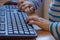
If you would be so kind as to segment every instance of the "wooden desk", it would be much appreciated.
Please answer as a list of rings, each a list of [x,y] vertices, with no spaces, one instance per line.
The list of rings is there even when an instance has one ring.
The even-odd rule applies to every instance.
[[[37,30],[38,38],[37,36],[36,40],[55,40],[52,35],[48,32],[39,30],[38,32]]]

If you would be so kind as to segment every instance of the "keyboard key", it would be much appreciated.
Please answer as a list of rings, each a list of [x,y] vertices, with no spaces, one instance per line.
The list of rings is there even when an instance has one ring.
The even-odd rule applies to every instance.
[[[15,8],[18,9],[18,6],[16,4]]]
[[[12,27],[13,26],[8,26],[8,30],[9,32],[13,32]]]
[[[29,30],[27,28],[23,28],[25,30]]]
[[[35,32],[34,31],[30,31],[30,34],[35,34]]]
[[[5,9],[9,9],[9,6],[8,5],[4,6],[7,8]]]
[[[23,30],[27,32],[29,30]]]
[[[15,31],[17,31],[17,29],[12,29]]]
[[[7,28],[10,30],[12,30],[12,28]]]
[[[7,32],[10,34],[13,34],[13,32],[11,31]]]
[[[8,28],[12,28],[12,26],[8,26]]]
[[[19,31],[23,31],[23,29],[19,29]]]
[[[5,16],[5,11],[1,12],[0,13],[1,13],[0,16]]]
[[[0,16],[0,22],[3,23],[5,22],[5,17],[4,16]]]
[[[14,31],[14,34],[18,34],[18,31]]]
[[[29,32],[25,32],[25,34],[29,34]]]
[[[0,35],[2,32],[2,34],[6,32],[4,31],[0,31]]]
[[[12,32],[12,30],[7,30],[10,32]]]
[[[10,6],[9,6],[11,10],[12,8],[11,4]]]
[[[23,28],[27,28],[27,26],[23,25]]]
[[[12,9],[16,9],[14,4],[13,6],[12,4]]]
[[[24,34],[24,32],[23,31],[19,31],[20,34]]]
[[[0,24],[0,30],[5,30],[5,24]]]
[[[22,31],[23,30],[22,27],[18,27],[19,32],[21,30]]]
[[[14,25],[13,29],[17,29],[16,25],[15,27]]]
[[[22,27],[20,26],[17,27],[20,29],[22,29]]]

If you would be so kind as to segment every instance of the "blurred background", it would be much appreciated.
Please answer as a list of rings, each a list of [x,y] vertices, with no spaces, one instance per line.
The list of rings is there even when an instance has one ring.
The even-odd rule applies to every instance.
[[[51,0],[42,0],[45,2],[41,3],[41,6],[40,7],[36,12],[38,15],[39,16],[43,17],[47,19],[48,19],[48,11],[49,5]],[[2,5],[6,2],[11,0],[0,0],[0,5]]]

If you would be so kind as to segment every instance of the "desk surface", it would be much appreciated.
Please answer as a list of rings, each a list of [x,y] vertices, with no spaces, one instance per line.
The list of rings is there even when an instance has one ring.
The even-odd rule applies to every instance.
[[[51,32],[47,32],[45,31],[39,30],[38,32],[37,30],[38,38],[37,36],[36,40],[55,40],[51,34],[49,33]]]
[[[37,30],[38,38],[37,36],[36,40],[55,40],[50,33],[45,31],[39,30],[38,32]],[[2,4],[4,1],[2,3],[0,0],[0,4]]]

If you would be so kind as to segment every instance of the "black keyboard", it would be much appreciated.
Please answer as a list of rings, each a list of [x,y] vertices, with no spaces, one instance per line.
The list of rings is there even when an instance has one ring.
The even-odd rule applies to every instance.
[[[23,12],[18,12],[17,9],[18,11],[18,6],[16,5],[3,5],[5,6],[0,6],[0,37],[3,38],[3,37],[8,38],[23,38],[21,39],[26,38],[31,38],[29,39],[34,38],[38,37],[37,36],[37,35],[33,27],[33,26],[28,25],[26,22],[26,20],[27,16],[28,18],[27,13]]]

